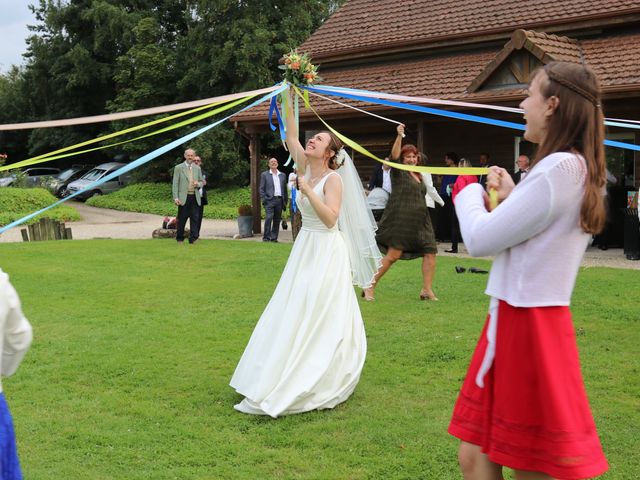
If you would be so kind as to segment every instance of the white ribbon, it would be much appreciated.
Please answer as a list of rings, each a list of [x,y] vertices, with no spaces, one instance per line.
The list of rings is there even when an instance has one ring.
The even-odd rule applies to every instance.
[[[210,98],[188,102],[117,113],[58,120],[7,124],[0,125],[0,131],[15,130],[38,128],[45,128],[86,124],[105,122],[169,112],[184,109],[188,109],[215,103],[221,103],[253,95],[260,95],[270,93],[281,86],[278,85],[267,88]]]
[[[476,385],[482,389],[484,386],[484,377],[491,367],[495,358],[496,342],[498,319],[498,313],[499,301],[496,297],[491,297],[489,308],[489,323],[487,328],[486,337],[488,342],[482,362],[475,379]]]

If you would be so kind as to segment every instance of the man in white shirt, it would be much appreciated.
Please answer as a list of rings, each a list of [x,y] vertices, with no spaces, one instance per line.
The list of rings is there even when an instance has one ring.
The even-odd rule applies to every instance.
[[[282,215],[282,211],[286,208],[288,198],[287,189],[287,179],[285,174],[278,171],[278,161],[274,158],[270,158],[268,162],[269,169],[261,174],[260,185],[259,190],[262,203],[265,209],[265,221],[264,226],[263,241],[277,242]]]
[[[371,191],[375,188],[381,188],[389,194],[390,194],[392,189],[391,180],[390,173],[391,175],[391,167],[385,164],[379,164],[376,168],[370,180],[368,187],[369,191]],[[389,158],[385,156],[385,160],[389,161]]]

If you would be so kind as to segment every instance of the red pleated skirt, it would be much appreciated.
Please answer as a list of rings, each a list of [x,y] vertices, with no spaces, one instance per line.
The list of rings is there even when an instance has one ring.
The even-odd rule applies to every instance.
[[[602,474],[608,469],[590,409],[581,374],[578,353],[569,307],[546,307],[526,308],[514,307],[500,300],[498,312],[495,359],[484,380],[485,388],[476,386],[475,379],[487,346],[486,334],[488,321],[483,330],[453,412],[448,432],[463,441],[480,446],[493,463],[519,470],[542,472],[559,479],[568,480],[588,478]]]

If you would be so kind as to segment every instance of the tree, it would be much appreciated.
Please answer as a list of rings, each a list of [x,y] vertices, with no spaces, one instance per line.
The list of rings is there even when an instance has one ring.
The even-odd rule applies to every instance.
[[[11,95],[19,97],[13,110],[9,108],[0,118],[21,121],[66,118],[93,115],[179,102],[260,88],[279,81],[278,61],[283,54],[306,39],[342,1],[332,0],[153,0],[41,0],[33,8],[37,21],[28,40],[26,67],[0,82],[0,105],[6,105]],[[37,130],[0,137],[30,155],[40,154],[149,120],[136,119],[131,121]],[[200,140],[201,147],[221,168],[220,182],[241,182],[248,178],[247,148],[228,125],[221,125]],[[129,144],[121,149],[136,157],[191,130],[187,128]],[[140,173],[147,179],[160,179],[165,176],[179,155],[169,152]],[[93,162],[113,156],[115,152],[104,152],[90,157]]]

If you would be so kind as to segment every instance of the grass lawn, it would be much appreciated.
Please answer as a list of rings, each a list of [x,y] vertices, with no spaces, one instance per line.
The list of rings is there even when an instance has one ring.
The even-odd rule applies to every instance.
[[[419,302],[420,262],[397,262],[376,291],[377,302],[361,304],[368,337],[368,356],[360,383],[351,399],[333,410],[273,419],[235,413],[232,406],[241,399],[227,384],[255,324],[276,285],[291,245],[240,241],[203,241],[193,246],[179,246],[172,240],[125,241],[96,240],[7,244],[0,246],[0,266],[9,274],[22,299],[24,310],[34,326],[35,341],[17,375],[4,380],[4,390],[13,412],[25,479],[458,479],[457,441],[446,433],[450,413],[486,313],[488,299],[483,294],[486,275],[454,273],[454,265],[488,267],[488,261],[439,258],[435,287],[440,303]],[[640,358],[640,317],[637,293],[638,271],[592,268],[580,272],[574,296],[573,311],[587,389],[611,470],[604,479],[636,479],[640,468]]]

